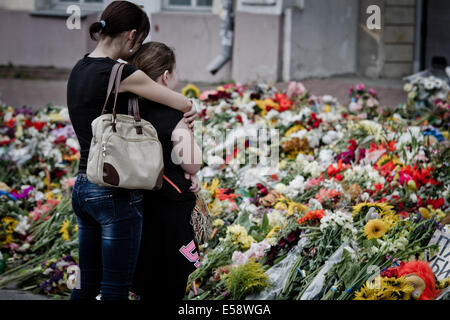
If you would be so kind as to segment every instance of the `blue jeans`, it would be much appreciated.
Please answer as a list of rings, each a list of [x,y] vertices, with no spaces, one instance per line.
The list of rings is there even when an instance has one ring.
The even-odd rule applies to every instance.
[[[100,290],[103,300],[128,300],[129,291],[136,265],[140,244],[142,228],[142,203],[143,195],[140,190],[132,190],[110,187],[101,187],[91,182],[83,175],[78,175],[72,193],[72,207],[77,217],[79,244],[80,289],[73,289],[70,300],[95,300]]]

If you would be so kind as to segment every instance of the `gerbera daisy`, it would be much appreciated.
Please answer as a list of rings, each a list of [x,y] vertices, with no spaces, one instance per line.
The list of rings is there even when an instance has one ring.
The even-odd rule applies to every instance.
[[[368,221],[364,228],[364,234],[366,235],[367,239],[377,239],[381,237],[385,234],[388,229],[388,226],[383,220],[379,219],[373,219]]]

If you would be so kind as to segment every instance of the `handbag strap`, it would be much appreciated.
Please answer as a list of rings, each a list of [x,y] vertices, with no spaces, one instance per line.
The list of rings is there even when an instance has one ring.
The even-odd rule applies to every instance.
[[[106,96],[105,102],[101,113],[102,115],[106,113],[106,107],[108,100],[113,88],[117,74],[118,70],[120,66],[120,63],[118,63],[113,66],[109,79]]]
[[[117,99],[118,95],[120,86],[122,72],[125,65],[126,64],[120,63],[115,80],[115,93],[114,97],[113,114],[113,119],[112,128],[115,133],[116,131],[116,113],[117,115],[116,108]]]
[[[139,109],[138,97],[134,95],[133,97],[129,98],[128,103],[128,115],[133,115],[135,123],[135,126],[137,134],[142,134],[142,125],[140,124],[141,120],[140,116]]]

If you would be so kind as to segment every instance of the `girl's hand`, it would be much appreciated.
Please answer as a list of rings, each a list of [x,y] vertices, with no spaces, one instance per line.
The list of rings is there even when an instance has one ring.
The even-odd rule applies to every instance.
[[[191,188],[190,186],[189,190],[194,193],[201,191],[201,184],[197,176],[198,175],[190,175],[186,173],[185,172],[185,177],[189,175],[192,182]]]
[[[194,107],[193,103],[190,111],[186,113],[184,113],[184,120],[188,125],[190,129],[193,129],[194,125],[194,121],[197,117],[197,112],[195,106]],[[191,101],[190,99],[191,103],[192,103],[192,99]]]

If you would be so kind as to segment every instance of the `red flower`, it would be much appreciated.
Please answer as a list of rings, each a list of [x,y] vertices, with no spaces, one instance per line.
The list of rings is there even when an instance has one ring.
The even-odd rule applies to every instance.
[[[333,164],[328,167],[327,172],[328,176],[331,177],[335,175],[336,175],[350,166],[351,165],[344,165],[342,159],[339,159],[337,163],[337,167]]]
[[[36,122],[34,123],[33,124],[34,128],[39,131],[45,126],[45,123],[43,122]]]
[[[406,211],[401,211],[397,213],[399,214],[397,215],[399,215],[404,218],[406,219],[408,217],[409,213]]]
[[[427,199],[426,202],[427,205],[432,205],[433,209],[435,210],[443,206],[444,204],[444,199],[442,198],[438,198],[440,199]]]
[[[9,128],[13,128],[15,124],[15,120],[16,119],[12,118],[8,121],[4,121],[5,126],[7,126]]]
[[[383,185],[381,183],[379,184],[374,184],[375,190],[377,191],[381,191],[383,189]]]
[[[239,115],[237,115],[236,118],[238,122],[242,123],[242,117]]]

